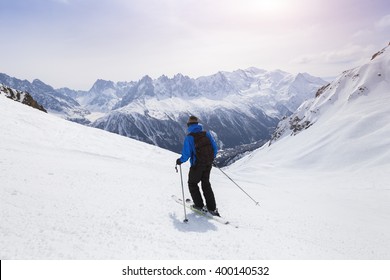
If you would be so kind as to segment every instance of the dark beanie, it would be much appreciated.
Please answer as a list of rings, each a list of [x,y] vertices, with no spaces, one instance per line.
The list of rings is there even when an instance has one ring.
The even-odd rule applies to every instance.
[[[192,124],[198,124],[198,118],[194,116],[190,116],[187,122],[187,124],[188,126]]]

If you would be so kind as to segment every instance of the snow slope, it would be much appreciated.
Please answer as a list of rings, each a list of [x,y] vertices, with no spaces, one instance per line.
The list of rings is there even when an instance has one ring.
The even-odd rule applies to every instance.
[[[0,259],[390,259],[390,218],[389,155],[386,149],[390,137],[389,101],[386,94],[379,94],[379,100],[365,96],[356,100],[356,108],[347,108],[342,115],[324,120],[293,137],[286,137],[272,145],[261,149],[231,166],[225,171],[261,204],[259,208],[215,168],[212,172],[212,182],[220,212],[232,222],[240,225],[238,229],[198,217],[188,212],[189,224],[183,224],[183,207],[172,200],[171,193],[181,196],[180,177],[174,170],[174,163],[178,155],[128,138],[69,122],[38,111],[0,96]],[[380,114],[370,118],[374,104],[382,103]],[[359,113],[367,115],[369,123],[352,121],[362,117]],[[184,183],[187,181],[188,164],[183,164]],[[365,151],[364,156],[353,152],[355,147]],[[367,127],[360,133],[359,127]]]
[[[182,259],[257,258],[266,253],[253,246],[252,241],[261,238],[261,229],[243,229],[242,240],[236,239],[240,232],[228,226],[217,224],[189,213],[190,224],[183,224],[183,208],[171,199],[172,194],[181,195],[179,175],[174,171],[174,163],[178,155],[153,146],[100,130],[72,123],[38,111],[0,96],[0,128],[1,132],[0,187],[1,196],[0,213],[0,259]],[[216,195],[224,193],[223,197],[233,197],[238,192],[230,186],[223,186],[215,186]],[[221,210],[227,213],[228,200]],[[232,216],[233,221],[238,221],[241,216]],[[189,170],[183,166],[184,175]]]
[[[279,220],[279,230],[283,228],[291,235],[313,244],[321,244],[345,256],[365,259],[390,257],[390,202],[390,51],[389,46],[381,51],[379,56],[360,67],[344,72],[317,97],[306,102],[289,118],[279,125],[280,139],[271,145],[267,145],[230,167],[229,171],[239,178],[248,178],[245,184],[249,186],[262,186],[263,209],[268,212],[268,219]],[[297,117],[302,125],[308,121],[311,125],[302,130],[294,131],[290,121]]]

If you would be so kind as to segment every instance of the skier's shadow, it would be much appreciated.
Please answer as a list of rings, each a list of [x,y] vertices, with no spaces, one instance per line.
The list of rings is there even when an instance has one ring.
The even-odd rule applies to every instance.
[[[199,232],[216,231],[217,227],[212,223],[210,221],[208,218],[192,213],[187,214],[188,223],[187,221],[186,223],[178,218],[177,217],[175,213],[170,213],[169,215],[172,221],[173,225],[178,231],[185,232]]]

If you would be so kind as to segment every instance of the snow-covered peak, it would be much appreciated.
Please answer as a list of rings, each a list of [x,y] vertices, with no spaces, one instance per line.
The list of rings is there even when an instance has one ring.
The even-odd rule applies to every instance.
[[[41,87],[45,87],[50,89],[54,89],[52,87],[46,84],[42,81],[38,79],[34,79],[32,83],[34,86]]]
[[[271,147],[275,145],[282,146],[291,142],[301,141],[302,147],[300,151],[302,155],[296,155],[297,159],[304,159],[305,161],[320,162],[329,157],[328,153],[336,153],[328,164],[338,167],[350,164],[358,160],[362,161],[362,166],[390,162],[390,155],[388,151],[390,134],[390,53],[388,46],[374,59],[359,67],[345,71],[341,74],[331,83],[318,90],[316,97],[305,102],[289,117],[280,122],[273,136]],[[290,135],[297,135],[291,139]]]
[[[115,85],[114,82],[110,81],[102,80],[103,79],[98,79],[94,84],[90,90],[90,92],[93,91],[97,92],[102,91],[104,91],[109,88],[111,89],[115,89]]]

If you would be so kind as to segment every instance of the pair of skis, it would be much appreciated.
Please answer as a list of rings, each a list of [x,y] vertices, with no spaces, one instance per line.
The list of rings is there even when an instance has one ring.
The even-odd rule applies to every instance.
[[[222,224],[228,225],[232,225],[229,221],[219,216],[215,216],[210,213],[206,211],[202,211],[192,207],[193,203],[191,199],[186,199],[184,203],[185,207],[191,210],[195,213],[199,215],[203,216],[207,218],[212,219]],[[183,200],[174,195],[172,195],[172,198],[178,203],[182,205],[183,205]]]

